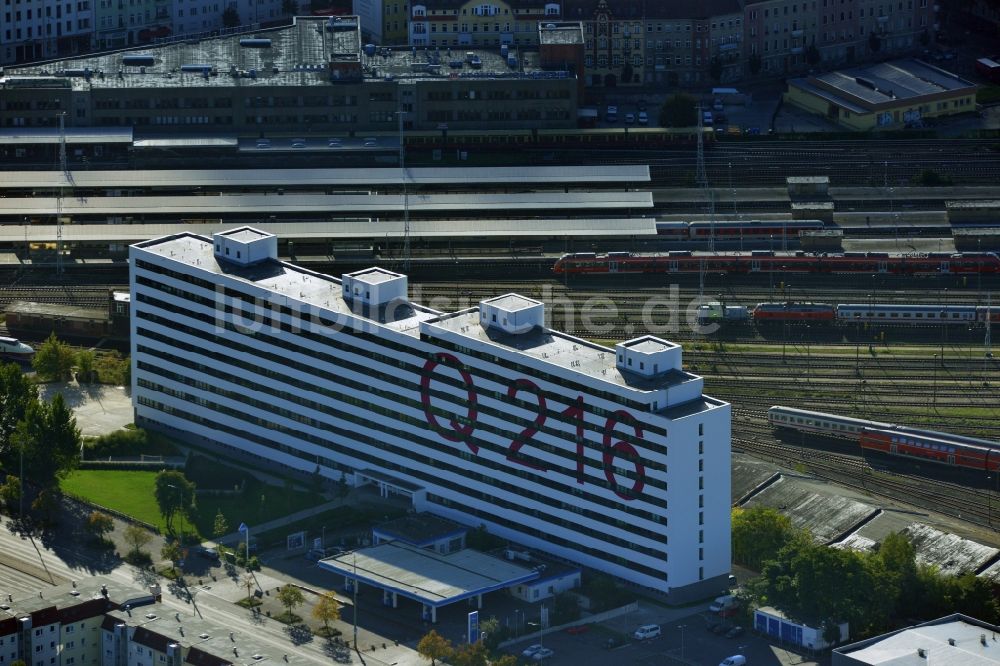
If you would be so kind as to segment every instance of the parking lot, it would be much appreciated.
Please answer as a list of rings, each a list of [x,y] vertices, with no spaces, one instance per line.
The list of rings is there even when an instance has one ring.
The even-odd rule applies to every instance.
[[[543,662],[549,664],[572,664],[576,666],[605,666],[609,664],[684,664],[688,666],[717,666],[727,657],[738,655],[746,657],[747,666],[809,666],[829,663],[829,658],[818,660],[771,644],[763,638],[748,631],[732,638],[713,633],[707,629],[718,618],[700,609],[670,610],[643,604],[640,611],[601,625],[594,625],[583,633],[557,632],[540,637],[536,634],[528,635],[507,650],[519,656],[524,648],[540,643],[554,654]],[[662,633],[658,637],[642,641],[631,639],[631,632],[646,622],[649,617],[671,618],[660,622]],[[619,647],[607,648],[608,640],[629,635],[627,643]],[[733,625],[730,621],[726,626],[727,630]],[[531,659],[521,658],[527,664]]]

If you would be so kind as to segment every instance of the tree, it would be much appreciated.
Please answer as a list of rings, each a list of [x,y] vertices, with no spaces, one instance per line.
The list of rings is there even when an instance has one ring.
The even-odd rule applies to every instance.
[[[248,593],[247,600],[247,605],[251,607],[253,598],[253,588],[257,585],[253,575],[249,573],[244,573],[241,578],[241,585],[246,588]]]
[[[304,597],[301,590],[297,587],[291,584],[287,584],[278,590],[277,597],[278,601],[286,607],[287,617],[291,619],[294,608],[304,603]]]
[[[42,525],[51,526],[57,524],[63,497],[62,493],[58,486],[49,486],[41,490],[35,497],[31,504],[31,510],[35,517]]]
[[[173,531],[172,518],[178,512],[187,512],[194,502],[195,490],[195,484],[187,480],[181,471],[174,470],[163,470],[157,474],[155,481],[154,496],[160,511],[166,522],[167,530]]]
[[[182,559],[182,550],[178,541],[166,541],[161,549],[161,556],[164,560],[168,560],[171,564],[171,569],[175,568],[173,564]]]
[[[472,643],[465,643],[453,649],[449,662],[454,666],[488,666],[488,652],[485,646],[482,642],[477,641]]]
[[[215,512],[215,519],[212,523],[212,538],[217,541],[229,533],[229,522],[222,513],[222,509]],[[218,546],[220,556],[223,552],[223,547],[221,543]]]
[[[81,436],[74,417],[60,394],[56,394],[49,402],[36,401],[29,404],[24,417],[18,424],[11,438],[13,444],[24,456],[24,477],[28,482],[47,489],[78,465],[81,448]]]
[[[77,377],[78,381],[90,382],[96,380],[96,374],[94,369],[95,357],[94,353],[88,349],[80,352],[76,355]]]
[[[29,404],[37,401],[37,389],[24,374],[16,363],[0,364],[0,456],[3,456],[5,464],[12,464],[14,456],[10,456],[13,451],[10,438],[15,430],[18,422],[23,419]]]
[[[18,505],[21,497],[22,489],[20,480],[18,477],[9,474],[2,485],[0,485],[0,500],[5,504],[9,511],[13,512]]]
[[[732,510],[732,539],[733,561],[754,570],[759,570],[765,561],[774,557],[790,541],[794,534],[790,519],[771,507],[755,506],[748,509],[738,508]]]
[[[100,542],[104,540],[104,535],[113,531],[114,525],[113,519],[107,514],[97,511],[92,511],[86,519],[85,528],[96,540]]]
[[[311,612],[313,618],[323,623],[325,631],[329,632],[329,623],[340,619],[340,606],[333,593],[323,593],[318,599]]]
[[[151,541],[152,535],[146,529],[134,524],[129,524],[123,531],[122,535],[126,543],[131,546],[131,552],[138,556],[142,552],[142,548]]]
[[[716,82],[720,81],[723,71],[723,64],[718,57],[712,57],[709,67],[709,73],[711,78]]]
[[[445,660],[450,658],[454,651],[451,642],[444,638],[433,629],[420,639],[417,647],[417,652],[423,658],[431,661],[431,666],[435,666],[437,659]]]
[[[805,54],[807,63],[811,66],[814,66],[820,62],[821,58],[820,52],[814,43],[811,43],[807,49]]]
[[[298,4],[297,0],[282,0],[282,13],[287,16],[292,16],[297,15],[298,11]]]
[[[69,377],[75,360],[75,355],[67,344],[59,340],[53,331],[45,342],[37,349],[32,361],[33,367],[42,379],[52,381],[62,380]]]
[[[239,26],[241,21],[235,5],[230,4],[224,11],[222,15],[222,22],[224,27],[230,28]]]
[[[875,32],[871,32],[869,35],[869,41],[868,39],[869,47],[870,51],[874,54],[879,52],[881,47],[881,40]]]
[[[492,666],[517,666],[518,660],[516,656],[511,654],[504,654],[490,662]]]
[[[496,649],[501,639],[501,626],[499,620],[494,616],[491,617],[481,622],[479,627],[483,643],[489,651]]]
[[[131,362],[130,357],[125,357],[121,362],[121,373],[123,385],[130,388],[131,382]]]
[[[762,65],[762,60],[759,54],[754,53],[749,56],[747,63],[749,71],[752,76],[756,76],[760,72]]]
[[[567,592],[563,592],[555,596],[553,610],[553,623],[559,625],[579,619],[581,613],[580,608],[575,595]]]
[[[681,94],[677,94],[668,98],[661,109],[660,116],[660,125],[666,127],[689,127],[697,125],[697,111],[695,99],[687,95]]]

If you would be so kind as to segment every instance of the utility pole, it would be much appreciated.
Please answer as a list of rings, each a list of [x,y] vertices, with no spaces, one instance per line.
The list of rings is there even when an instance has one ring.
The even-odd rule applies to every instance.
[[[353,600],[353,638],[355,650],[359,651],[357,639],[358,631],[358,605],[357,601],[358,589],[358,584],[356,560],[356,552],[353,555],[353,566],[354,578],[352,582]]]
[[[60,183],[57,194],[56,217],[56,272],[59,277],[64,273],[63,255],[63,201],[64,189],[62,183]],[[59,114],[59,136],[60,140],[59,151],[59,164],[61,176],[68,181],[70,178],[67,163],[65,125],[65,113]]]

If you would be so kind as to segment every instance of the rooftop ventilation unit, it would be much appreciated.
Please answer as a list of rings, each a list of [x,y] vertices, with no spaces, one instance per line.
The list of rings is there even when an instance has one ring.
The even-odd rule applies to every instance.
[[[155,63],[155,59],[153,55],[137,54],[125,55],[122,58],[122,66],[153,66]]]

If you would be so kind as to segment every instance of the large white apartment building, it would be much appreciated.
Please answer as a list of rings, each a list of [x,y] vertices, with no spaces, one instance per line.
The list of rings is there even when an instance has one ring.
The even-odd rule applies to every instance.
[[[138,424],[229,447],[244,455],[354,483],[377,482],[383,489],[410,495],[416,508],[489,530],[515,542],[680,598],[711,591],[730,570],[730,407],[702,394],[702,379],[681,370],[681,347],[648,335],[608,348],[546,328],[543,303],[513,294],[484,301],[470,309],[445,314],[408,301],[407,276],[376,268],[333,278],[278,261],[276,237],[246,227],[208,237],[185,233],[140,243],[131,247],[133,394]]]

